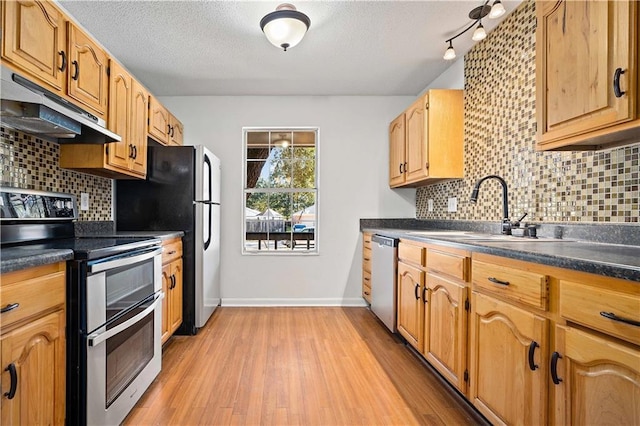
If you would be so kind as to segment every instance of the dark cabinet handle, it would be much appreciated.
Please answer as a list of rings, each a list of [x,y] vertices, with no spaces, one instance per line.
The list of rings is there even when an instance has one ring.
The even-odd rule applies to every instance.
[[[425,285],[425,287],[423,287],[422,294],[423,303],[428,303],[428,301],[426,295],[428,289]]]
[[[493,277],[489,277],[488,280],[493,283],[501,285],[508,286],[510,283],[507,281],[503,281]]]
[[[171,136],[173,139],[175,132],[174,132],[175,130],[175,126],[171,126]]]
[[[169,124],[166,126],[168,127],[167,134],[168,135],[170,136],[171,132],[171,125]]]
[[[402,174],[403,172],[403,165],[404,164],[400,163],[399,168],[399,173]]]
[[[171,283],[169,289],[171,289],[172,290],[175,286],[175,275],[171,275],[170,277]]]
[[[407,162],[404,162],[403,167],[404,173],[407,173]]]
[[[134,145],[133,148],[133,159],[136,159],[137,157],[137,146]]]
[[[619,98],[623,96],[626,92],[625,91],[621,91],[620,86],[620,76],[626,72],[621,69],[623,68],[617,68],[614,73],[613,84],[614,93],[617,98]]]
[[[640,322],[631,319],[620,317],[615,314],[611,312],[607,312],[601,311],[600,315],[606,318],[619,322],[635,326],[640,327]]]
[[[532,341],[529,347],[528,354],[528,358],[529,368],[533,371],[535,371],[538,367],[534,360],[535,349],[539,347],[538,343],[536,341]]]
[[[171,250],[173,251],[169,251],[168,254],[168,255],[172,255],[176,253],[177,251],[175,250]]]
[[[72,77],[73,80],[77,81],[79,76],[79,66],[78,62],[74,60],[72,63],[72,64],[74,67],[74,73]]]
[[[8,365],[8,367],[4,370],[9,372],[11,381],[10,383],[10,387],[9,391],[4,393],[4,396],[8,399],[13,399],[15,395],[17,388],[18,381],[16,368],[14,363],[12,363]]]
[[[58,53],[62,58],[62,63],[60,67],[58,69],[62,72],[64,72],[66,70],[67,66],[67,62],[66,53],[63,51],[59,51]]]
[[[19,303],[11,303],[13,304],[9,304],[4,307],[0,309],[0,313],[5,313],[13,310],[19,307]]]
[[[133,158],[133,145],[131,144],[129,144],[129,153],[128,157],[131,158]]]
[[[416,300],[420,300],[419,291],[420,284],[416,283],[415,286],[414,291],[414,295]]]
[[[368,296],[370,295],[370,293],[365,291],[364,294]]]
[[[558,377],[557,372],[557,365],[558,359],[560,359],[563,357],[557,352],[553,352],[551,359],[550,369],[551,373],[552,380],[555,385],[558,385],[561,381],[562,383],[562,379]]]

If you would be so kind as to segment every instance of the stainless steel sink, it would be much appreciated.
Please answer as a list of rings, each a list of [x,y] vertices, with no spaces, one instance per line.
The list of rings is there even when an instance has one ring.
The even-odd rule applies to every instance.
[[[421,236],[427,238],[431,237],[436,238],[452,239],[461,241],[478,242],[497,242],[520,243],[555,242],[567,242],[571,240],[566,240],[551,238],[539,238],[517,237],[511,235],[495,234],[488,234],[465,231],[412,231],[407,234]]]

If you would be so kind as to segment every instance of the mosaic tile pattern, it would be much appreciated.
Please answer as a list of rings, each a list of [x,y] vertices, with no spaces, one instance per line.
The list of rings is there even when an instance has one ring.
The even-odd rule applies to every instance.
[[[620,148],[594,152],[536,152],[535,87],[535,2],[528,0],[521,5],[481,42],[476,44],[465,57],[465,178],[419,188],[416,195],[416,218],[423,219],[467,220],[500,220],[502,216],[502,188],[496,180],[485,181],[482,185],[477,205],[470,203],[469,198],[475,181],[485,175],[494,174],[502,176],[508,184],[510,216],[515,219],[526,212],[528,221],[561,222],[621,222],[636,223],[640,221],[639,160],[640,143]],[[458,197],[458,211],[454,213],[447,212],[448,197]],[[433,199],[433,212],[428,212],[428,199]]]
[[[79,211],[79,221],[111,221],[112,193],[112,180],[59,168],[59,145],[27,134],[0,127],[0,158],[1,178],[0,185],[29,189],[70,193],[75,195],[79,201],[81,192],[89,193],[89,211]]]

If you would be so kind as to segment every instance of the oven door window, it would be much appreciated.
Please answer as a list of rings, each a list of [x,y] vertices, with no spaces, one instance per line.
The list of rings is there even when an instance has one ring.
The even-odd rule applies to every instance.
[[[106,272],[106,322],[115,316],[126,311],[154,293],[154,261],[152,257],[151,259],[138,263],[113,269]]]
[[[106,395],[105,408],[109,407],[146,366],[152,359],[154,355],[154,312],[152,311],[142,319],[130,327],[106,340]],[[147,306],[142,306],[132,310],[107,327],[107,330],[142,312]]]

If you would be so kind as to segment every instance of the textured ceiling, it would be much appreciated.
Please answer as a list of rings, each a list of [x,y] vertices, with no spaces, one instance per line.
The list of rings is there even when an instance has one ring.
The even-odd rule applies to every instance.
[[[158,96],[183,95],[416,95],[451,64],[441,59],[447,44],[443,41],[469,25],[468,12],[483,2],[457,1],[295,1],[296,8],[311,18],[311,27],[299,45],[285,52],[271,45],[260,30],[259,21],[266,14],[274,10],[279,2],[263,1],[114,1],[60,0],[60,4],[147,87]],[[459,57],[473,45],[470,31],[453,42]],[[521,2],[503,1],[508,14]],[[496,25],[498,20],[483,19],[484,26],[489,31]]]

